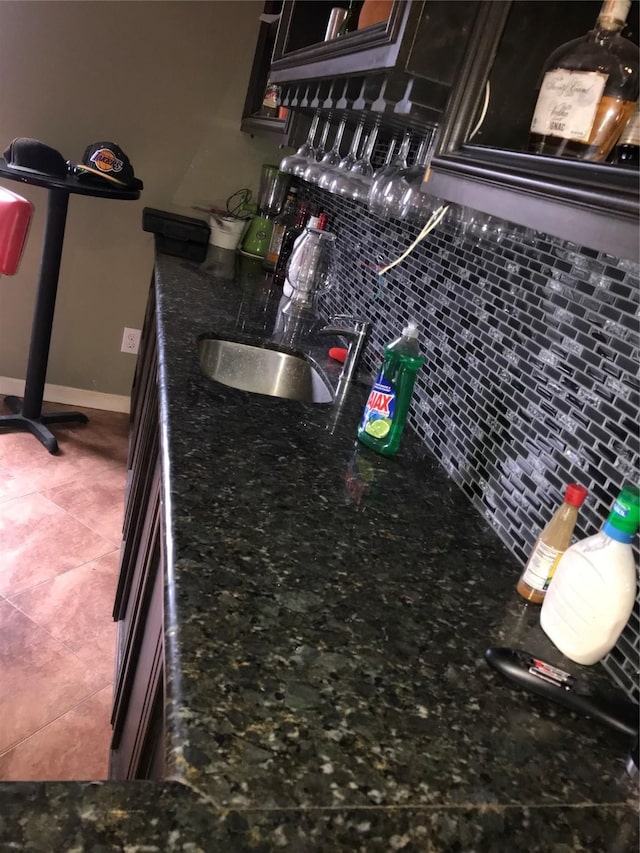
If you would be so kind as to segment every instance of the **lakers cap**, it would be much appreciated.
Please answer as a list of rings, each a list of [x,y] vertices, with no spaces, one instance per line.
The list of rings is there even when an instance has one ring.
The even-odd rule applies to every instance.
[[[78,177],[99,178],[118,186],[129,189],[143,189],[143,182],[135,177],[133,168],[127,156],[117,144],[105,141],[92,143],[86,148],[81,161],[74,170]]]

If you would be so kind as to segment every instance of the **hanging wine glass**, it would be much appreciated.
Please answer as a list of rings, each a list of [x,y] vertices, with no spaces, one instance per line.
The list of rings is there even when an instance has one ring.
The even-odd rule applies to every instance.
[[[326,173],[334,170],[340,162],[341,156],[339,149],[346,126],[346,119],[343,118],[338,125],[332,147],[322,158],[319,162],[310,164],[305,171],[304,178],[307,182],[318,184],[322,176]]]
[[[352,140],[350,150],[340,161],[336,167],[331,171],[324,174],[318,182],[318,186],[331,192],[337,192],[337,190],[332,188],[339,178],[351,169],[357,160],[357,154],[364,125],[364,120],[361,119],[355,129]]]
[[[399,207],[399,219],[410,220],[425,224],[431,216],[434,211],[442,205],[442,201],[431,193],[423,190],[425,174],[431,161],[435,147],[436,139],[435,129],[426,140],[427,144],[423,155],[416,158],[416,162],[412,168],[405,173],[406,189],[400,200]]]
[[[389,175],[394,167],[393,165],[394,157],[398,140],[396,136],[395,136],[390,139],[382,166],[375,170],[369,192],[369,196],[373,191],[374,185],[379,178],[380,178],[384,181],[387,175]]]
[[[377,138],[379,128],[377,123],[371,130],[363,147],[363,152],[346,175],[342,179],[338,193],[354,200],[363,201],[367,199],[375,169],[371,162],[371,158]]]
[[[445,216],[445,221],[452,229],[454,238],[458,241],[468,240],[476,245],[484,241],[499,243],[507,236],[508,231],[506,223],[502,220],[471,208],[458,205],[451,205]]]
[[[370,211],[379,215],[386,215],[384,200],[384,190],[388,182],[402,170],[408,167],[407,158],[411,141],[410,131],[406,131],[397,154],[393,160],[393,148],[391,144],[387,156],[385,165],[375,173],[368,195],[368,206]]]
[[[292,174],[297,177],[304,178],[305,172],[308,167],[315,164],[324,154],[326,141],[331,124],[331,121],[325,121],[318,144],[313,146],[306,159],[298,161],[292,168]]]
[[[290,174],[295,174],[294,169],[301,164],[308,165],[310,157],[314,156],[315,150],[313,145],[320,117],[319,113],[316,113],[312,120],[307,139],[294,154],[286,155],[281,162],[279,168],[280,171]]]
[[[327,120],[324,124],[318,144],[314,148],[313,157],[309,158],[306,164],[301,164],[294,166],[293,175],[307,180],[306,174],[308,170],[316,167],[325,154],[325,147],[329,130],[331,126],[331,121]]]
[[[417,180],[422,180],[426,168],[425,164],[430,154],[431,136],[422,137],[413,165],[402,169],[388,181],[382,192],[381,199],[382,215],[388,217],[401,218],[403,213],[402,200],[408,188]]]
[[[466,234],[478,243],[485,241],[495,243],[501,243],[503,239],[507,236],[508,231],[506,222],[496,217],[474,210],[470,219],[467,224]]]
[[[385,197],[385,188],[402,170],[408,168],[407,159],[411,142],[411,133],[407,130],[404,134],[397,155],[391,160],[387,155],[387,163],[374,174],[367,201],[371,212],[383,217],[388,215]]]

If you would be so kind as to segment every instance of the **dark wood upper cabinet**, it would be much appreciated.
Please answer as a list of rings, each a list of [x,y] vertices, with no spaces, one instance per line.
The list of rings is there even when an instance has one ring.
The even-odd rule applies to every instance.
[[[601,6],[600,0],[558,0],[396,0],[387,21],[324,43],[324,35],[333,1],[285,0],[275,42],[270,77],[281,85],[283,102],[296,112],[338,116],[341,112],[378,121],[386,128],[437,129],[436,153],[424,187],[436,196],[620,257],[638,260],[638,172],[618,166],[527,154],[528,134],[544,63],[553,49],[593,28]],[[633,0],[624,35],[638,43],[638,0]],[[487,112],[478,132],[471,138],[483,106],[488,81],[490,94]]]
[[[588,247],[633,260],[639,260],[638,219],[638,171],[606,163],[595,163],[526,153],[529,131],[544,63],[551,52],[566,41],[581,36],[593,27],[602,4],[598,1],[544,3],[539,0],[512,0],[481,4],[470,45],[440,129],[439,145],[426,186],[437,197],[472,207]],[[638,0],[633,0],[625,36],[638,43]],[[489,85],[488,109],[477,134],[471,136],[485,99],[487,80]]]
[[[372,112],[388,125],[411,123],[415,128],[432,127],[440,121],[445,110],[472,31],[478,3],[473,0],[430,0],[426,2],[393,2],[388,20],[328,41],[323,39],[334,2],[285,0],[277,33],[270,74],[272,80],[281,84],[284,103],[294,108],[316,107],[329,111]]]
[[[324,37],[332,9],[337,5],[333,2],[289,2],[285,0],[272,61],[272,73],[275,79],[287,80],[287,69],[296,68],[296,80],[356,73],[375,69],[392,68],[405,61],[410,48],[404,35],[417,29],[419,14],[417,7],[410,3],[394,3],[388,21],[326,41]]]
[[[278,21],[261,21],[241,122],[241,130],[250,134],[268,138],[284,146],[296,146],[302,143],[308,131],[309,121],[303,114],[288,111],[286,118],[277,118],[265,117],[262,113],[263,100],[267,83],[270,78],[270,69],[278,28]],[[282,0],[266,0],[263,11],[265,15],[279,15],[282,9]]]

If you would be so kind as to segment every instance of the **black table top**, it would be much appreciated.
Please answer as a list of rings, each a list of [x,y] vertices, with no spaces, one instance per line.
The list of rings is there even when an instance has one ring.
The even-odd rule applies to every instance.
[[[75,175],[70,173],[63,177],[59,177],[34,171],[19,170],[9,167],[4,158],[0,158],[0,179],[6,179],[43,187],[49,189],[61,189],[70,194],[74,194],[112,199],[133,200],[140,198],[140,191],[136,189],[121,189],[106,182],[101,185],[79,178]]]

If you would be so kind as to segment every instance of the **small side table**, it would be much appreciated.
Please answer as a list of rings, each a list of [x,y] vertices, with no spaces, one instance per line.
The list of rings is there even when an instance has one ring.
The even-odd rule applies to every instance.
[[[55,437],[47,428],[46,424],[71,422],[88,422],[87,416],[79,412],[42,413],[42,405],[64,237],[69,195],[76,194],[106,199],[137,200],[141,191],[120,189],[105,182],[104,186],[78,179],[75,175],[56,177],[34,172],[23,172],[7,167],[5,160],[0,157],[0,178],[43,187],[48,190],[48,201],[40,270],[32,327],[24,394],[22,402],[17,396],[5,396],[5,402],[13,414],[0,416],[0,430],[9,427],[30,431],[46,448],[50,453],[57,453],[58,447]]]

